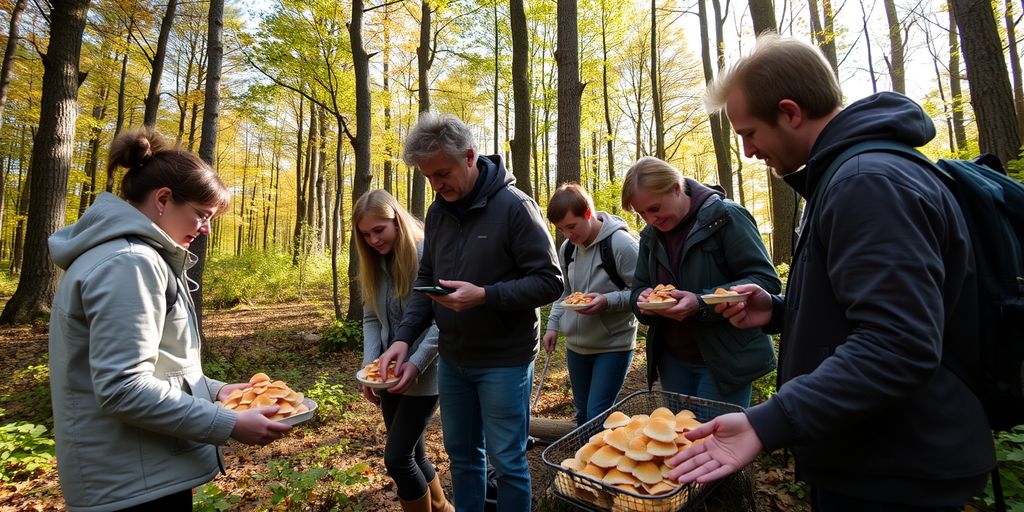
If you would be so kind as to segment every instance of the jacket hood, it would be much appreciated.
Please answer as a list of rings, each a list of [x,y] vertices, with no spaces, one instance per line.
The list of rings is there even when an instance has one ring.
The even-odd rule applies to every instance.
[[[628,231],[628,226],[625,220],[618,216],[603,211],[598,211],[596,215],[603,220],[601,228],[590,246],[592,246],[604,239],[610,236],[615,232],[621,230]]]
[[[507,186],[515,185],[515,178],[504,166],[500,155],[480,155],[477,159],[477,167],[484,180],[483,184],[473,203],[474,207],[486,204],[487,199]]]
[[[98,196],[95,202],[76,223],[59,230],[49,237],[48,242],[52,260],[60,269],[67,270],[77,257],[96,246],[117,238],[136,237],[144,240],[157,251],[178,275],[194,260],[195,256],[174,241],[159,227],[135,207],[115,195],[104,192]]]
[[[844,150],[856,144],[870,140],[885,140],[899,142],[912,147],[920,147],[935,137],[935,128],[931,119],[917,103],[902,94],[891,92],[882,92],[857,101],[838,113],[822,131],[812,148],[806,167],[802,170],[784,177],[785,181],[805,197],[810,195],[829,163]]]

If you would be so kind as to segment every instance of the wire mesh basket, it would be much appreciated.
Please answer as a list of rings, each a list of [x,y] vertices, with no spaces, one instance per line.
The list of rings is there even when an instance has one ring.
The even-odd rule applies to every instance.
[[[555,470],[554,489],[557,497],[585,510],[598,511],[674,512],[687,509],[698,504],[707,496],[714,484],[699,484],[695,482],[678,486],[670,493],[652,496],[631,492],[583,475],[561,466],[563,460],[574,457],[576,452],[596,434],[604,430],[603,423],[612,412],[619,411],[627,415],[649,414],[659,407],[667,407],[675,413],[684,408],[694,412],[698,421],[706,422],[722,414],[742,411],[741,407],[731,404],[657,390],[653,391],[642,391],[631,394],[601,414],[557,440],[542,452],[542,461]]]

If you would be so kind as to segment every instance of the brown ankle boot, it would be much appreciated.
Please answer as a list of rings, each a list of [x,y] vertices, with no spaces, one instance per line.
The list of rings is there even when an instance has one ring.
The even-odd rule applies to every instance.
[[[401,507],[404,512],[431,512],[431,493],[429,489],[421,498],[412,501],[400,500],[399,499]]]
[[[430,497],[430,512],[455,512],[455,508],[445,497],[444,490],[440,481],[439,475],[435,475],[435,478],[428,484],[429,488],[428,493]]]

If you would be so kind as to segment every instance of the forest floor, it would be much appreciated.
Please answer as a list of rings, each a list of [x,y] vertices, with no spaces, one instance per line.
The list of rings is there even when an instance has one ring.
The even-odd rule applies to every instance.
[[[211,355],[204,365],[208,374],[232,380],[246,380],[258,370],[320,399],[321,409],[316,419],[295,428],[287,437],[266,447],[253,447],[231,442],[224,448],[227,474],[219,476],[211,485],[198,489],[197,510],[331,510],[400,511],[393,484],[383,469],[382,458],[385,433],[379,411],[357,393],[354,373],[360,368],[360,346],[338,351],[323,351],[314,335],[330,324],[331,308],[327,302],[305,302],[207,311],[205,330]],[[47,343],[45,325],[0,328],[0,375],[9,376],[0,380],[0,408],[7,411],[2,421],[28,421],[52,427],[46,365]],[[755,498],[758,511],[807,511],[805,486],[793,482],[791,465],[779,454],[760,457],[753,467]],[[0,512],[28,510],[65,510],[55,468],[13,483],[0,483]],[[563,350],[556,352],[533,415],[568,420],[572,418],[572,403]],[[543,446],[535,446],[529,453],[534,493],[534,510],[573,510],[552,496],[553,472],[542,461]],[[450,491],[449,461],[443,448],[439,419],[436,415],[426,434],[428,454],[442,476],[443,485]],[[638,349],[621,396],[645,388],[643,349]],[[725,507],[707,504],[695,510],[721,510]],[[543,355],[538,360],[536,374],[539,381],[543,366]]]

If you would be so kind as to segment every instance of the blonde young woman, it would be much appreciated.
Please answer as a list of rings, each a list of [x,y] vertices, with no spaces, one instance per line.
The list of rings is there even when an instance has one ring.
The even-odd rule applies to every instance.
[[[412,286],[417,274],[424,233],[422,225],[385,190],[373,190],[360,197],[354,208],[352,222],[359,259],[359,278],[364,306],[364,346],[363,367],[377,358],[395,341],[394,336],[412,292]],[[387,471],[395,483],[403,511],[446,512],[455,510],[445,497],[438,475],[425,453],[423,434],[436,409],[438,400],[437,375],[437,328],[432,327],[410,346],[408,360],[402,363],[399,381],[391,388],[379,391],[363,386],[362,392],[365,398],[381,408],[387,431],[384,460]]]

